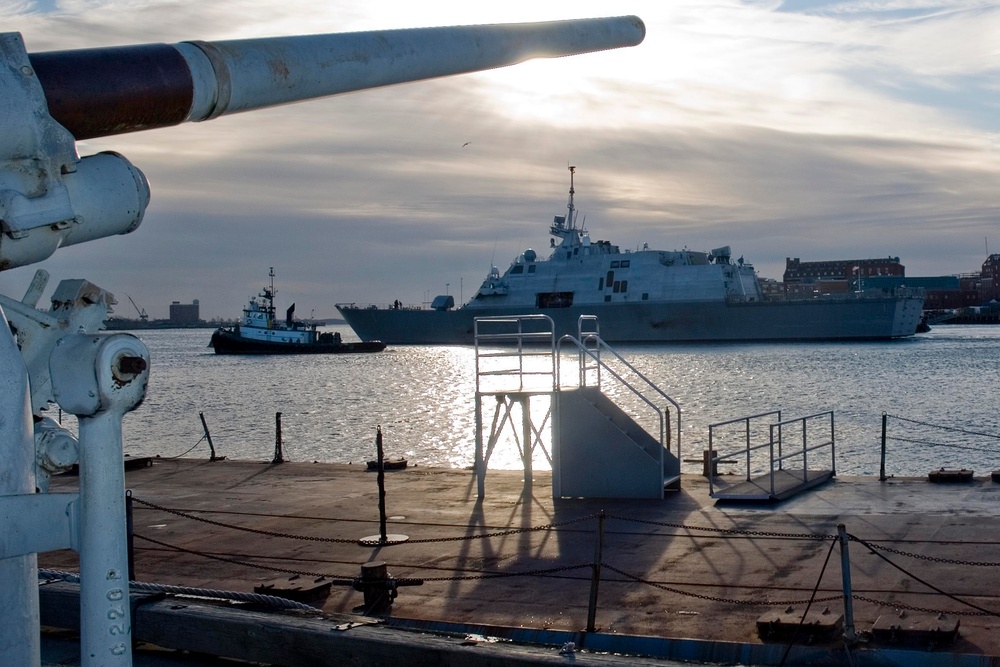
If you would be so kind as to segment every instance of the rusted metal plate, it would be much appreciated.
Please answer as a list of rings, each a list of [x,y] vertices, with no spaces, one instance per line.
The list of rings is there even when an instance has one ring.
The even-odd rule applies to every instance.
[[[890,644],[900,644],[925,647],[930,646],[941,646],[950,644],[957,640],[960,620],[943,614],[930,614],[904,611],[895,614],[879,616],[872,628],[872,638],[874,642]]]
[[[941,468],[941,469],[929,472],[928,481],[936,483],[950,483],[967,482],[972,481],[973,477],[974,471],[965,469],[949,469]]]
[[[792,642],[807,644],[825,642],[837,639],[843,632],[843,614],[832,611],[829,607],[818,609],[812,609],[803,617],[804,608],[787,607],[782,611],[771,611],[758,618],[756,623],[759,637],[765,642]]]
[[[278,578],[254,587],[254,593],[274,596],[304,602],[309,602],[326,598],[329,594],[332,586],[332,580],[325,577],[312,578],[294,575],[286,578]]]

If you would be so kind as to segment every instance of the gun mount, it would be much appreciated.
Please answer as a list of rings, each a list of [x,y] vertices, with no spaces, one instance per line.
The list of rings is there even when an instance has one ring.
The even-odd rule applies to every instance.
[[[144,174],[123,156],[110,152],[80,158],[75,141],[217,118],[222,115],[376,87],[500,67],[539,57],[554,57],[635,45],[645,38],[643,21],[632,16],[542,23],[418,29],[228,41],[146,45],[28,54],[19,33],[0,34],[0,271],[42,261],[62,247],[135,230],[141,222],[151,193]],[[81,664],[123,667],[131,664],[131,636],[125,531],[121,418],[143,400],[149,375],[149,352],[134,336],[84,333],[98,328],[114,296],[85,281],[65,281],[57,288],[50,314],[35,309],[47,276],[42,271],[19,303],[0,294],[0,533],[0,622],[6,635],[0,645],[0,664],[27,665],[40,663],[36,552],[71,547],[81,552]],[[73,464],[75,456],[80,462],[80,494],[36,493],[39,478]],[[41,409],[53,400],[79,419],[79,440],[42,419]]]

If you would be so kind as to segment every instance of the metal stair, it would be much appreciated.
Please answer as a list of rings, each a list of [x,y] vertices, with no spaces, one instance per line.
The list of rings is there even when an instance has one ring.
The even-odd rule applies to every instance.
[[[525,472],[525,486],[531,485],[533,452],[540,448],[552,466],[553,497],[624,498],[663,498],[665,489],[680,488],[680,406],[601,339],[596,316],[580,316],[577,337],[567,335],[556,341],[552,319],[542,314],[506,317],[475,318],[477,390],[476,395],[476,463],[479,497],[485,497],[485,480],[489,461],[507,428],[518,449]],[[653,433],[603,392],[602,384],[617,383],[657,425]],[[563,384],[563,358],[575,356],[577,380],[572,385]],[[538,425],[532,417],[532,403],[547,397],[550,406]],[[551,455],[544,447],[542,433],[551,417]],[[491,427],[487,429],[489,405],[495,406]]]

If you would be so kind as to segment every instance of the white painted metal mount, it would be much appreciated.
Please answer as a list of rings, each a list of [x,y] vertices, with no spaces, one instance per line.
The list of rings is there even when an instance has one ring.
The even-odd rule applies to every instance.
[[[142,402],[148,381],[149,354],[143,343],[131,334],[73,334],[61,338],[56,344],[50,360],[53,394],[63,409],[78,416],[80,448],[80,521],[79,542],[81,585],[81,661],[83,665],[125,667],[131,664],[131,635],[122,433],[121,422],[124,415]]]
[[[49,115],[44,91],[33,69],[19,33],[0,33],[0,116],[3,120],[3,136],[0,140],[0,271],[45,260],[60,247],[133,231],[141,221],[149,201],[149,186],[142,172],[121,155],[110,152],[79,158],[73,136]]]
[[[19,514],[18,509],[4,502],[11,496],[33,494],[35,490],[34,467],[34,454],[27,372],[0,306],[0,460],[3,464],[0,470],[0,525],[6,535],[12,532],[12,518]],[[37,587],[37,557],[34,552],[8,556],[6,548],[0,556],[0,616],[3,628],[0,632],[0,663],[11,665],[36,665],[40,663],[39,611]]]

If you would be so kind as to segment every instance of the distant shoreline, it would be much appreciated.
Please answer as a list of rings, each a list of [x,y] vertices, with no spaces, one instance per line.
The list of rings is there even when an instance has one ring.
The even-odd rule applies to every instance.
[[[104,330],[153,330],[176,329],[216,329],[220,327],[233,326],[238,322],[235,321],[216,321],[212,322],[202,321],[195,323],[177,323],[166,321],[146,321],[121,318],[111,318],[104,323]],[[338,318],[332,318],[323,320],[310,320],[320,326],[327,326],[346,325],[346,321]]]

